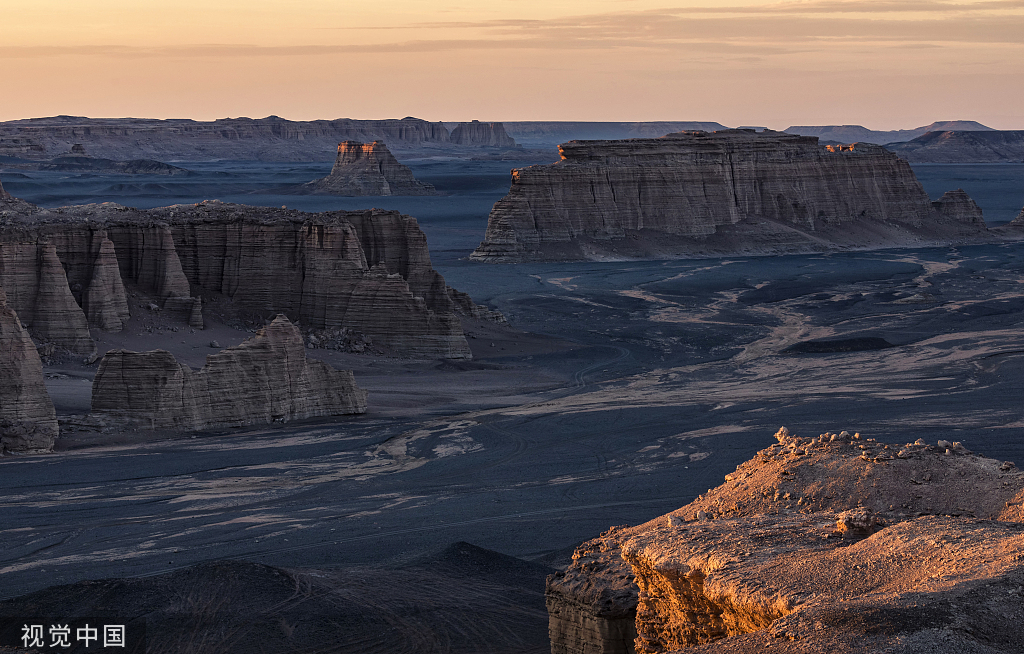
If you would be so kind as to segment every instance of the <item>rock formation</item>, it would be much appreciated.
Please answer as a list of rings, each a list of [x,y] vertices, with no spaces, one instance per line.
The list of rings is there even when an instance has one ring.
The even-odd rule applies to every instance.
[[[7,289],[10,302],[32,334],[87,357],[94,351],[88,326],[117,331],[128,320],[127,286],[141,301],[150,302],[197,327],[202,327],[202,298],[227,303],[236,310],[271,316],[282,312],[308,329],[346,329],[370,339],[375,347],[400,356],[469,358],[471,354],[444,279],[432,268],[426,239],[414,218],[387,211],[310,213],[209,202],[141,211],[108,203],[46,210],[24,203],[6,203],[0,214],[0,281]]]
[[[510,192],[492,208],[484,241],[471,256],[478,261],[516,261],[536,259],[579,259],[792,252],[917,245],[983,236],[986,230],[973,222],[963,223],[934,208],[907,163],[875,144],[819,147],[817,139],[766,131],[728,130],[713,133],[695,132],[672,134],[662,138],[618,141],[576,141],[560,145],[561,162],[514,170]]]
[[[846,143],[861,141],[883,145],[911,140],[932,131],[964,130],[979,131],[993,131],[992,129],[975,121],[937,121],[929,125],[911,129],[884,131],[869,129],[859,125],[794,126],[787,128],[786,133],[817,137],[823,141]]]
[[[800,651],[923,651],[943,640],[997,648],[964,651],[1013,651],[1013,621],[1024,617],[1024,567],[1018,553],[1024,542],[1024,476],[1013,464],[975,456],[959,443],[889,445],[845,432],[804,439],[782,430],[777,445],[762,451],[725,478],[725,483],[681,509],[636,527],[616,527],[578,548],[567,571],[549,577],[547,593],[553,654],[576,652],[631,652],[629,623],[636,629],[636,652],[664,652],[693,647],[696,652],[761,652],[767,643],[799,641]]]
[[[2,185],[2,181],[0,181],[0,200],[6,200],[11,198],[10,194],[5,191]]]
[[[892,143],[886,146],[908,161],[916,163],[1017,163],[1024,162],[1024,130],[1015,131],[947,129],[931,131],[906,142]]]
[[[0,452],[41,452],[51,450],[58,434],[58,426],[53,405],[44,385],[41,362],[35,346],[14,310],[9,306],[4,289],[0,285]]]
[[[444,148],[450,145],[449,132],[442,123],[408,117],[398,120],[357,120],[347,119],[304,121],[291,121],[275,116],[258,119],[240,118],[197,121],[186,119],[96,119],[66,116],[0,122],[0,154],[40,159],[68,152],[73,145],[82,145],[92,156],[121,161],[145,158],[169,160],[202,161],[222,159],[274,161],[321,161],[335,151],[338,143],[347,140],[366,142],[381,140],[396,148]]]
[[[366,391],[357,387],[351,371],[339,371],[322,362],[306,359],[302,333],[286,317],[278,316],[252,338],[236,346],[207,357],[206,365],[198,372],[178,363],[170,353],[162,350],[142,353],[119,350],[108,352],[102,359],[93,384],[92,407],[94,415],[137,426],[183,430],[200,430],[215,427],[266,424],[324,416],[366,412]]]
[[[985,223],[981,209],[962,188],[954,191],[947,191],[939,200],[932,203],[935,208],[945,217],[956,223],[984,228]]]
[[[381,140],[366,144],[355,141],[344,141],[338,145],[338,153],[330,175],[301,186],[301,191],[306,193],[351,196],[434,195],[434,188],[415,179],[410,169],[397,161]]]
[[[670,133],[695,130],[710,131],[723,130],[728,128],[718,122],[697,121],[600,122],[593,121],[508,121],[503,123],[506,132],[520,145],[527,147],[553,147],[571,140],[612,140],[636,138],[656,138]]]
[[[451,133],[450,139],[453,144],[462,145],[481,146],[505,148],[514,148],[518,145],[506,132],[502,123],[482,123],[474,119],[473,121],[460,123]]]

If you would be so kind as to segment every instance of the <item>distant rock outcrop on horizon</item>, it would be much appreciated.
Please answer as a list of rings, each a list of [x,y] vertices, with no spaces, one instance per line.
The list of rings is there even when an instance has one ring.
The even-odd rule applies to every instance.
[[[172,354],[163,350],[139,353],[122,350],[109,351],[101,361],[92,387],[92,416],[137,427],[194,431],[217,427],[267,424],[327,416],[365,413],[368,393],[356,386],[352,372],[336,370],[326,363],[306,358],[304,341],[300,330],[285,317],[279,315],[252,338],[207,357],[206,365],[197,371],[177,362]]]
[[[410,169],[396,160],[383,141],[361,143],[357,141],[345,141],[338,144],[337,158],[329,176],[301,185],[296,192],[344,196],[398,196],[435,195],[434,186],[416,180]]]
[[[470,258],[479,261],[571,260],[786,253],[924,245],[981,238],[988,232],[958,196],[932,204],[907,162],[878,145],[819,146],[817,138],[768,131],[728,130],[713,133],[686,132],[658,138],[615,141],[573,141],[560,146],[561,162],[513,170],[511,190],[492,208],[484,240]],[[957,211],[939,208],[956,200]]]
[[[437,358],[472,358],[455,304],[443,277],[432,268],[425,236],[414,218],[391,211],[372,210],[314,213],[211,202],[140,210],[109,203],[45,209],[15,199],[0,201],[0,284],[6,288],[10,304],[33,335],[91,361],[97,351],[88,329],[122,330],[129,316],[128,287],[137,301],[176,316],[194,327],[203,326],[203,298],[221,304],[225,310],[270,316],[281,312],[310,329],[345,329],[372,342],[373,348],[399,356]]]
[[[932,131],[962,130],[981,131],[993,131],[988,127],[975,121],[936,121],[929,125],[912,129],[894,130],[872,130],[859,125],[792,126],[784,130],[786,133],[817,137],[821,140],[841,143],[866,142],[882,145],[898,142],[911,140]]]
[[[634,527],[615,527],[576,548],[570,568],[549,577],[546,591],[552,654],[572,654],[583,651],[656,653],[694,650],[706,654],[761,654],[767,643],[799,643],[799,651],[814,654],[878,651],[911,652],[938,651],[955,641],[964,652],[1021,652],[1017,625],[1024,616],[1024,600],[1020,592],[1024,572],[1019,553],[1024,545],[1024,476],[1013,463],[976,456],[959,442],[889,444],[843,432],[802,439],[782,428],[777,442],[726,476],[723,484],[678,510]]]
[[[9,304],[4,288],[0,284],[0,456],[5,452],[44,452],[52,449],[59,431],[54,408],[44,384],[41,361],[36,348],[13,308]]]
[[[1024,163],[1024,130],[1009,131],[986,130],[982,131],[954,130],[952,131],[932,131],[906,142],[890,143],[886,147],[912,163]]]
[[[617,140],[633,138],[651,138],[682,131],[712,131],[728,129],[724,125],[711,121],[654,121],[614,122],[584,121],[507,121],[503,123],[506,132],[522,147],[553,147],[571,140]]]
[[[474,119],[473,121],[460,123],[451,133],[450,138],[453,144],[505,148],[513,148],[517,147],[515,140],[508,135],[502,123],[483,123]]]
[[[118,161],[157,159],[165,161],[194,161],[239,160],[314,162],[323,161],[334,154],[340,141],[367,143],[378,140],[388,143],[391,152],[444,154],[450,156],[474,156],[482,145],[453,144],[448,128],[441,122],[408,117],[400,119],[370,120],[347,119],[292,121],[276,116],[255,119],[242,117],[203,121],[187,119],[93,118],[74,116],[56,116],[0,122],[0,155],[37,161],[62,155],[75,145],[81,145],[94,157]]]

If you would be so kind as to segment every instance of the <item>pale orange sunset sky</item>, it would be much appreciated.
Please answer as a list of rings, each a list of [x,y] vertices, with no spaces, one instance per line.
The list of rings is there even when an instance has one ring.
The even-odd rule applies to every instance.
[[[876,129],[910,128],[937,120],[972,119],[1002,129],[1024,129],[1024,0],[941,2],[929,0],[775,2],[759,0],[502,0],[450,2],[443,0],[0,0],[0,120],[56,115],[212,118],[277,114],[290,119],[419,117],[431,120],[713,120],[729,125],[861,124]]]

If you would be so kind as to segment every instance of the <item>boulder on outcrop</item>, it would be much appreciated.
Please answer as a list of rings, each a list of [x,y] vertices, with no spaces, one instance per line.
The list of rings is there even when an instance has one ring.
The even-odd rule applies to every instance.
[[[412,195],[435,195],[434,187],[416,180],[409,168],[397,161],[382,141],[363,143],[355,141],[344,141],[338,145],[337,158],[329,176],[305,184],[300,187],[301,192],[345,196],[389,196]]]
[[[505,148],[513,148],[518,147],[514,139],[507,134],[502,123],[483,123],[477,120],[460,123],[452,132],[450,138],[451,142],[458,145],[481,146]]]
[[[304,213],[299,211],[226,204],[214,201],[142,211],[110,203],[47,210],[16,201],[4,204],[0,216],[0,283],[7,288],[11,304],[34,335],[76,352],[91,350],[88,325],[115,332],[128,321],[127,288],[194,327],[202,327],[203,296],[239,311],[267,316],[282,313],[312,329],[359,333],[390,354],[415,357],[471,358],[471,353],[444,278],[432,268],[426,239],[414,218],[390,211]]]
[[[561,162],[513,170],[511,190],[492,208],[484,241],[470,257],[475,260],[496,262],[538,259],[584,259],[800,252],[857,248],[908,246],[985,236],[986,231],[972,213],[965,224],[957,213],[948,214],[934,207],[908,164],[881,146],[860,143],[841,146],[819,146],[818,139],[768,131],[728,130],[713,132],[684,132],[659,138],[616,141],[571,141],[560,146]]]
[[[119,350],[108,352],[102,359],[93,384],[92,411],[94,415],[117,422],[154,429],[199,430],[215,427],[267,424],[325,416],[364,413],[366,409],[366,391],[357,387],[351,371],[339,371],[322,362],[306,359],[304,342],[300,330],[283,316],[278,316],[248,341],[207,357],[206,365],[197,372],[177,362],[170,353],[162,350],[142,353]]]
[[[54,408],[43,381],[42,366],[37,350],[14,310],[9,306],[4,289],[0,285],[0,452],[42,452],[51,450],[59,431]]]
[[[938,625],[927,616],[974,597],[1024,616],[1023,596],[1002,594],[1024,583],[1024,566],[1012,551],[1024,544],[1024,476],[1013,464],[975,456],[960,443],[891,445],[843,432],[802,439],[783,429],[776,435],[780,443],[761,452],[726,477],[726,483],[676,511],[634,528],[615,528],[578,547],[570,568],[549,578],[547,593],[553,654],[586,651],[630,652],[623,645],[623,616],[635,616],[636,651],[654,653],[699,646],[709,651],[760,652],[767,641],[800,639],[802,651],[821,652],[898,648],[900,640],[925,646],[947,636],[1006,643],[1008,632],[984,615],[958,616]],[[872,616],[871,620],[852,620],[856,610]]]

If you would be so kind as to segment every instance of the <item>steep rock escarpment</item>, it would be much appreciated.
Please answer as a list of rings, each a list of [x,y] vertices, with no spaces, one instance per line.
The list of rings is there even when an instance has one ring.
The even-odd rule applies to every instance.
[[[503,262],[536,259],[573,259],[793,252],[909,245],[979,237],[987,231],[975,222],[964,223],[934,208],[908,164],[880,146],[859,143],[851,146],[819,146],[816,138],[764,131],[728,130],[671,134],[662,138],[615,141],[575,141],[560,145],[561,162],[513,170],[512,189],[491,211],[484,241],[471,256],[474,260]]]
[[[473,121],[460,123],[451,133],[450,138],[451,142],[458,145],[485,146],[489,147],[510,148],[518,147],[515,140],[507,134],[502,123],[483,123],[474,119]]]
[[[909,161],[916,163],[1017,163],[1024,162],[1024,130],[1013,131],[960,129],[933,130],[906,142],[888,144],[887,147]]]
[[[142,353],[119,350],[108,352],[101,361],[93,386],[92,414],[137,426],[184,430],[200,430],[214,427],[266,424],[324,416],[365,413],[367,392],[357,387],[351,371],[339,371],[322,362],[306,359],[302,334],[286,317],[278,316],[253,337],[239,345],[208,356],[205,367],[197,371],[177,362],[170,353],[162,350]]]
[[[53,405],[44,385],[41,362],[35,346],[15,312],[8,303],[4,289],[0,285],[0,452],[39,452],[51,450],[58,433],[58,426]]]
[[[409,168],[397,161],[382,141],[363,143],[355,141],[346,141],[338,144],[338,154],[330,175],[301,186],[300,192],[344,196],[372,196],[435,195],[434,187],[416,180]]]
[[[1024,476],[1013,464],[975,456],[958,443],[891,445],[844,432],[806,439],[779,430],[779,444],[762,451],[725,478],[726,482],[681,509],[636,527],[617,527],[578,547],[570,568],[549,578],[547,592],[553,653],[634,651],[622,645],[622,616],[635,617],[635,651],[653,653],[694,647],[694,651],[760,652],[768,642],[799,640],[800,651],[815,652],[892,650],[913,652],[947,639],[1003,644],[993,651],[1014,651],[1006,616],[1024,617],[1024,563],[1017,552],[1024,543]],[[950,610],[974,602],[986,607],[979,612]]]
[[[471,356],[453,300],[442,276],[432,268],[425,237],[414,218],[387,211],[310,213],[209,202],[141,211],[110,203],[46,210],[19,201],[5,202],[0,217],[0,283],[7,287],[11,305],[34,335],[88,357],[95,353],[88,326],[118,331],[128,318],[127,287],[137,296],[201,328],[203,298],[226,305],[226,309],[268,315],[283,313],[310,329],[346,329],[370,339],[374,346],[401,356],[467,358]]]

